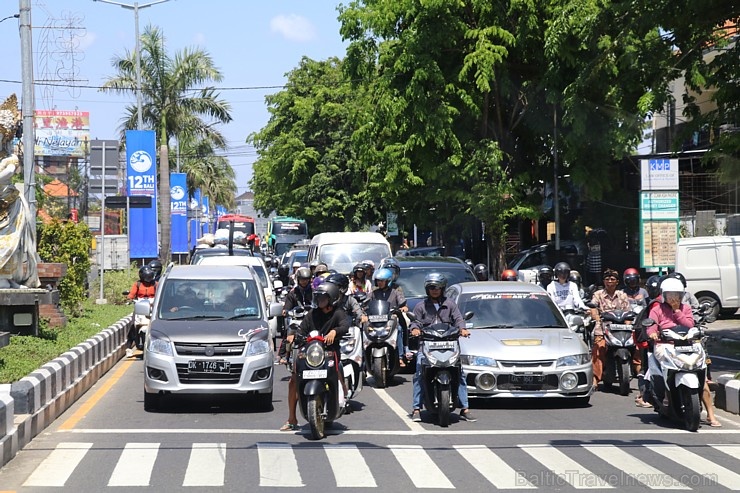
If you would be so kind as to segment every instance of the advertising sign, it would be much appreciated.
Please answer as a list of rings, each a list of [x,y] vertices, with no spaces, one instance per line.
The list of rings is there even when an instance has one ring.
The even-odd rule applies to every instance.
[[[658,192],[644,191],[640,193],[640,203],[641,219],[646,220],[679,219],[679,192],[675,191]]]
[[[388,212],[386,218],[387,222],[387,226],[386,230],[388,236],[398,236],[399,234],[398,226],[397,221],[397,213],[393,212]]]
[[[676,219],[672,221],[646,221],[642,223],[641,234],[641,266],[645,268],[656,267],[673,267],[675,263],[676,248],[678,240],[679,223]]]
[[[129,130],[126,133],[127,192],[129,196],[144,195],[153,196],[152,207],[146,208],[130,209],[130,229],[129,234],[130,258],[135,259],[157,258],[159,254],[156,189],[156,171],[155,132],[147,130],[143,131]]]
[[[641,160],[641,190],[679,190],[679,168],[678,159],[649,159],[647,160]]]
[[[35,110],[34,115],[35,139],[34,152],[36,156],[71,156],[83,158],[90,149],[86,148],[90,138],[89,112],[75,111],[43,110]]]
[[[188,253],[187,234],[187,196],[186,173],[170,173],[171,220],[171,244],[172,254]]]

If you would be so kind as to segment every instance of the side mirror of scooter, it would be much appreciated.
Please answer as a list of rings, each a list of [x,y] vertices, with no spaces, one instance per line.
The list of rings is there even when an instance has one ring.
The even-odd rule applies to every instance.
[[[405,314],[409,321],[412,322],[417,320],[413,312],[408,311]]]
[[[641,325],[646,328],[651,326],[655,324],[656,323],[654,319],[647,317],[649,318],[646,318],[641,321]]]
[[[470,320],[475,315],[473,311],[469,311],[465,313],[463,317],[465,321]]]
[[[130,292],[128,291],[124,291],[121,293],[125,296],[128,296]]]

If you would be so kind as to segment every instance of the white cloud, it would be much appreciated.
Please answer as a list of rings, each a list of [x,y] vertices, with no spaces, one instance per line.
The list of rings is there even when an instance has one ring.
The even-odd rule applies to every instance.
[[[273,32],[277,32],[290,41],[304,42],[310,41],[316,38],[316,31],[313,25],[308,19],[294,14],[288,15],[279,15],[271,19],[270,23],[270,27]]]

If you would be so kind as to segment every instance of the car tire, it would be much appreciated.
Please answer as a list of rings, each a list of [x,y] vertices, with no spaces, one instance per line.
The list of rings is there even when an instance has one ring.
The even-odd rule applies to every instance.
[[[576,407],[585,407],[589,406],[591,396],[587,396],[583,397],[580,397],[573,399],[573,401]]]
[[[158,393],[151,393],[144,391],[144,410],[147,412],[157,412],[161,406],[161,395]]]
[[[273,410],[273,392],[271,391],[268,393],[257,393],[256,396],[255,403],[257,408],[262,411],[268,412]]]

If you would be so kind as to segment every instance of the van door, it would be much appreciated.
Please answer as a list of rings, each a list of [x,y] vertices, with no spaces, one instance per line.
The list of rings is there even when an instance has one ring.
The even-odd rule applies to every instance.
[[[713,241],[712,243],[692,245],[690,244],[685,246],[684,259],[684,264],[680,268],[684,270],[677,270],[683,274],[687,281],[687,289],[698,297],[703,293],[711,293],[720,300],[722,305],[725,305],[721,280],[720,271],[721,260],[719,253],[719,248]]]
[[[719,246],[719,261],[722,290],[722,304],[723,308],[736,308],[740,306],[740,301],[738,293],[740,272],[740,244],[735,237],[730,237],[728,242],[724,243]]]

